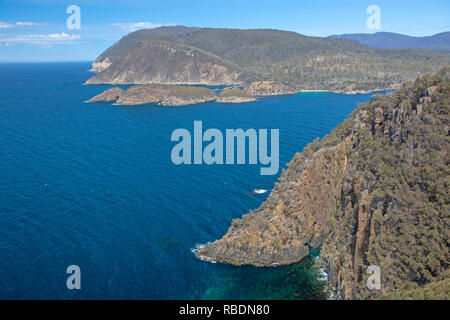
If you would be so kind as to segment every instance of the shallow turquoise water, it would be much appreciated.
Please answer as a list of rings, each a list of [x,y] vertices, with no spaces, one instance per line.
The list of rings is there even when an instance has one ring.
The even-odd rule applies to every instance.
[[[309,142],[326,134],[349,115],[359,102],[368,102],[370,95],[343,95],[328,93],[302,93],[297,95],[263,98],[254,103],[240,104],[209,103],[183,107],[166,107],[153,105],[120,107],[106,103],[88,104],[83,102],[109,86],[81,86],[91,74],[87,72],[89,63],[56,63],[52,64],[0,64],[0,298],[137,299],[226,299],[313,299],[321,297],[321,285],[311,267],[312,258],[297,265],[277,268],[236,267],[199,261],[190,250],[196,246],[221,237],[229,227],[231,220],[259,206],[268,194],[254,195],[250,192],[256,188],[271,189],[278,176],[260,176],[259,165],[208,165],[175,166],[170,159],[171,149],[176,144],[170,141],[171,132],[178,127],[192,130],[194,120],[203,120],[203,128],[257,128],[278,128],[280,132],[280,166],[284,165]],[[80,265],[82,290],[66,289],[66,267],[72,264]]]

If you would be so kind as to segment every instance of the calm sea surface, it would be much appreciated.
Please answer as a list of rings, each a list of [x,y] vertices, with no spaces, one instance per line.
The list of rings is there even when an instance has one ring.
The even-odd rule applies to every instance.
[[[288,96],[262,98],[253,103],[239,104],[208,103],[184,107],[144,106],[113,106],[109,103],[88,104],[83,102],[110,86],[86,86],[81,84],[93,74],[86,71],[90,63],[44,63],[40,64],[0,64],[0,299],[109,299],[314,299],[321,298],[322,284],[312,266],[313,258],[292,266],[273,268],[239,267],[204,262],[197,259],[190,249],[223,236],[232,220],[259,206],[268,194],[256,195],[250,193],[256,188],[270,190],[278,176],[260,176],[260,165],[173,165],[170,155],[175,143],[170,141],[172,130],[185,128],[193,132],[193,121],[202,119],[204,128],[280,129],[280,167],[284,166],[293,156],[316,137],[322,137],[346,118],[359,102],[369,101],[370,95],[346,95],[327,93],[304,93]],[[81,268],[81,290],[68,290],[66,286],[66,268],[73,263]]]

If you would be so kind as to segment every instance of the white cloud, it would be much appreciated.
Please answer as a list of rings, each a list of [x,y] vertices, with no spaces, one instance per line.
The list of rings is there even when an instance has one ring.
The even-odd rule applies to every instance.
[[[165,24],[161,23],[143,22],[133,22],[129,23],[113,23],[112,26],[119,27],[129,32],[131,32],[142,29],[148,29],[160,27],[165,26],[173,26],[177,25],[175,23]]]
[[[13,28],[15,27],[15,24],[13,24],[5,22],[0,21],[0,29]]]
[[[15,22],[16,26],[36,26],[47,25],[46,23],[42,23],[28,22]]]
[[[11,28],[29,26],[35,26],[46,25],[46,23],[27,22],[28,21],[12,22],[13,23],[8,22],[0,21],[0,29],[4,29]]]
[[[4,38],[0,38],[0,42],[13,43],[19,43],[38,44],[42,45],[54,43],[74,43],[82,38],[80,35],[70,35],[64,32],[60,33],[56,33],[44,35],[45,34],[38,34],[22,35],[12,36]]]

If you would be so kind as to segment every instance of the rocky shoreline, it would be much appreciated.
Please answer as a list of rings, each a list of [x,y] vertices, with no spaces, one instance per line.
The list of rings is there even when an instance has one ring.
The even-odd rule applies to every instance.
[[[203,103],[213,101],[221,103],[246,103],[256,101],[258,97],[262,97],[295,94],[301,92],[330,92],[344,94],[364,94],[374,92],[392,90],[399,88],[399,85],[393,85],[388,88],[377,88],[372,91],[357,90],[345,91],[309,90],[299,90],[289,86],[271,81],[256,81],[249,84],[226,87],[217,95],[214,90],[204,87],[185,85],[159,84],[136,84],[124,90],[119,87],[114,87],[110,88],[88,100],[87,102],[113,102],[113,105],[130,105],[157,104],[167,106],[182,106]]]
[[[169,106],[181,106],[202,103],[216,100],[217,96],[214,91],[204,87],[182,86],[176,86],[157,84],[152,84],[148,85],[135,85],[130,87],[126,90],[116,87],[111,88],[87,101],[88,102],[113,102],[113,105],[131,105],[154,104]]]
[[[131,105],[154,104],[169,106],[182,106],[203,103],[212,101],[216,101],[222,103],[242,103],[256,101],[256,97],[250,94],[242,88],[226,88],[218,95],[212,90],[206,87],[186,86],[179,86],[160,84],[148,84],[144,85],[136,85],[129,87],[126,91],[118,87],[113,87],[95,96],[86,102],[113,102],[113,105]]]
[[[266,266],[295,264],[308,256],[310,249],[322,248],[316,264],[327,275],[329,296],[334,299],[365,299],[415,297],[442,297],[442,288],[448,285],[450,277],[448,266],[448,212],[447,208],[448,198],[445,182],[448,177],[448,113],[450,94],[450,68],[445,68],[433,76],[426,76],[404,86],[390,95],[374,95],[369,102],[361,105],[329,135],[308,145],[289,162],[268,198],[257,209],[234,220],[223,237],[196,250],[195,254],[203,260],[240,265]],[[376,264],[381,270],[381,290],[367,290],[367,268]]]

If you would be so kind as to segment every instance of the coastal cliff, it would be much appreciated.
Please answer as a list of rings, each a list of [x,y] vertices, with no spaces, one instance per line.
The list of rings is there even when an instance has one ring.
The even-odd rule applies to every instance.
[[[92,64],[91,72],[100,72],[104,70],[119,59],[132,45],[150,36],[157,38],[168,36],[174,36],[196,31],[199,28],[179,26],[163,26],[158,28],[137,30],[128,34],[115,43],[101,54]]]
[[[86,84],[146,84],[151,83],[172,84],[243,85],[248,92],[255,96],[290,94],[304,90],[324,90],[347,93],[387,90],[398,84],[428,73],[435,72],[450,63],[450,52],[433,50],[389,50],[372,48],[347,39],[309,37],[294,32],[266,29],[253,29],[246,30],[234,29],[196,28],[178,26],[135,31],[130,33],[101,54],[93,64],[91,70],[100,72],[86,80]]]
[[[207,52],[191,47],[159,40],[152,39],[145,42],[139,42],[134,45],[110,65],[86,81],[85,84],[100,84],[104,83],[117,84],[144,84],[149,83],[172,84],[207,84],[212,85],[240,83],[240,75],[232,65],[219,57]],[[102,66],[109,61],[105,59],[102,63]]]
[[[266,201],[257,209],[234,221],[224,237],[206,245],[195,253],[202,259],[231,263],[269,266],[296,263],[308,255],[309,249],[322,248],[316,266],[324,268],[328,275],[328,291],[333,299],[365,299],[418,297],[437,298],[448,295],[450,289],[448,285],[450,207],[449,182],[450,120],[450,68],[446,67],[433,76],[426,76],[403,86],[391,95],[373,95],[370,102],[362,104],[329,135],[308,145],[290,161]],[[365,284],[369,275],[365,273],[369,265],[379,266],[381,271],[381,290],[369,290]]]

